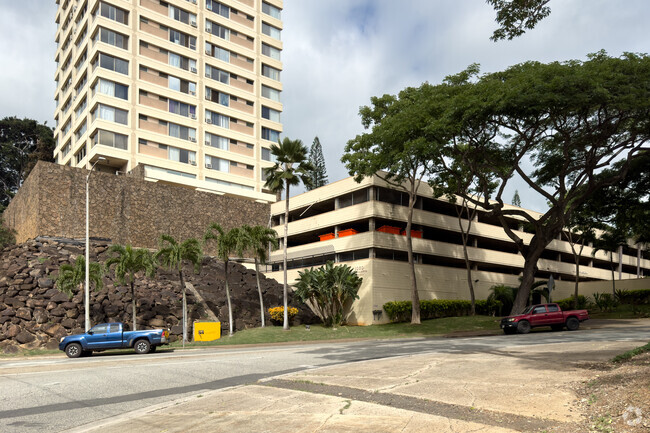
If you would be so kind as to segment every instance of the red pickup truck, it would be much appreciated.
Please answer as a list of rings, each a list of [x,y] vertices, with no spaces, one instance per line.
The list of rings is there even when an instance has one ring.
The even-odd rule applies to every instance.
[[[501,320],[501,327],[506,335],[515,333],[526,334],[534,327],[550,326],[553,331],[560,331],[565,327],[571,331],[577,330],[581,322],[589,319],[587,310],[579,310],[561,311],[559,305],[554,303],[528,306],[523,313],[519,315],[506,317]]]

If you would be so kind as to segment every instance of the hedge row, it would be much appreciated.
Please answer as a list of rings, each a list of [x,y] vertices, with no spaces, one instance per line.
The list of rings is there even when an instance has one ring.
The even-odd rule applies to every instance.
[[[559,305],[562,310],[570,310],[574,309],[573,303],[574,295],[569,298],[563,299],[562,300],[554,301]],[[579,309],[587,309],[589,305],[588,298],[583,295],[578,295],[578,302],[576,308]]]
[[[638,290],[616,290],[616,296],[619,302],[621,303],[637,305],[646,304],[650,304],[650,289],[642,289]]]
[[[420,304],[421,320],[449,317],[468,316],[471,310],[471,302],[467,300],[421,300]],[[383,308],[386,312],[388,317],[391,322],[405,322],[410,321],[412,312],[412,305],[411,301],[396,301],[383,304]],[[501,301],[492,301],[479,300],[475,301],[475,314],[488,315],[493,315],[498,311],[501,305]]]

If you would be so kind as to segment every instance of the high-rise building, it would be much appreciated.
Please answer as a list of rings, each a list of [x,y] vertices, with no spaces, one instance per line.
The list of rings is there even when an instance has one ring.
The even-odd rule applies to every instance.
[[[271,166],[270,145],[277,141],[282,131],[281,116],[281,20],[282,0],[57,0],[56,60],[55,159],[58,164],[90,168],[95,163],[97,169],[122,173],[140,167],[146,179],[268,202],[275,201],[275,195],[264,189],[263,167]]]

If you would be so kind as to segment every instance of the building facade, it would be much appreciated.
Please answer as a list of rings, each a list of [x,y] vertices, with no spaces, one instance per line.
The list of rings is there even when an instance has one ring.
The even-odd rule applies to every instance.
[[[55,159],[58,164],[89,168],[97,162],[96,169],[121,174],[142,165],[146,180],[183,185],[195,189],[267,202],[275,201],[275,196],[264,189],[263,167],[272,166],[270,148],[282,132],[281,115],[281,20],[282,0],[57,0],[56,60]]]
[[[364,280],[359,293],[360,299],[353,304],[350,322],[356,324],[382,323],[388,321],[381,308],[385,302],[411,299],[409,266],[407,260],[407,239],[405,235],[408,195],[395,189],[375,176],[358,183],[348,178],[291,198],[288,231],[288,281],[293,284],[300,270],[321,265],[330,260],[352,266]],[[468,283],[456,205],[444,199],[433,199],[431,188],[426,184],[420,184],[413,217],[412,240],[420,299],[469,299]],[[486,299],[492,286],[496,284],[518,285],[525,261],[498,221],[484,212],[478,212],[471,225],[468,252],[472,265],[472,276],[477,299]],[[547,279],[552,275],[555,281],[554,299],[568,298],[573,292],[575,283],[575,262],[567,232],[549,244],[538,264],[537,279]],[[599,251],[592,255],[594,249],[587,244],[579,257],[581,293],[588,294],[594,291],[611,292],[612,261],[608,252]],[[629,245],[612,254],[615,279],[641,281],[632,288],[650,287],[650,279],[637,280],[650,273],[650,255],[639,246]],[[279,235],[283,237],[284,201],[271,204],[272,223]],[[282,281],[282,248],[270,254],[270,272],[266,275]],[[511,218],[511,227],[524,241],[532,239],[532,234],[526,231],[523,221]],[[460,222],[466,226],[468,221],[464,215]],[[580,239],[572,239],[579,245]]]

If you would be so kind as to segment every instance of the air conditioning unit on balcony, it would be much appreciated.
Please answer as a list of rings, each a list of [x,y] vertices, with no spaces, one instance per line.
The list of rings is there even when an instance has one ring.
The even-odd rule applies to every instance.
[[[189,0],[192,2],[190,3],[197,4],[197,0]]]
[[[212,120],[209,118],[207,118],[206,121],[206,123],[211,124],[212,124]]]
[[[196,96],[196,92],[191,90],[189,92],[190,95],[195,96]]]
[[[194,142],[196,142],[196,138],[192,137],[189,137],[189,141]]]
[[[210,140],[206,140],[205,143],[206,146],[211,146],[211,142]]]
[[[210,169],[212,169],[212,165],[208,163],[206,163],[205,166],[205,168]]]
[[[190,114],[190,118],[194,120],[196,120],[196,115],[194,114]]]
[[[197,73],[197,68],[193,67],[189,69],[191,70],[190,71],[193,73]]]
[[[197,26],[197,25],[196,21],[191,21],[190,24],[191,26],[196,28]]]
[[[207,55],[211,55],[212,54],[211,51],[212,50],[206,49],[205,52]]]
[[[190,165],[196,166],[196,161],[190,161],[190,163],[189,161]]]

